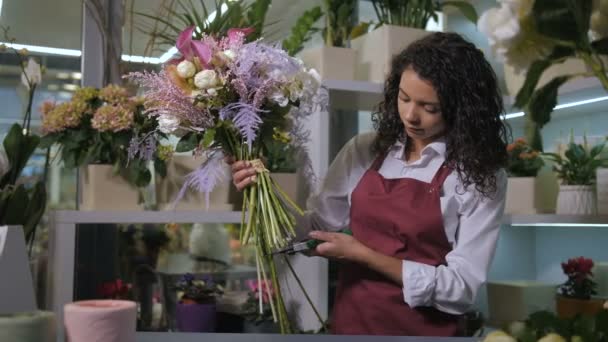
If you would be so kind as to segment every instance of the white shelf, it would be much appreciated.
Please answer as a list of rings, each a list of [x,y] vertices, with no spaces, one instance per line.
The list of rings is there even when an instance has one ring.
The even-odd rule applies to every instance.
[[[52,213],[55,223],[74,223],[78,224],[95,223],[241,223],[241,211],[211,211],[200,210],[198,211],[56,211]],[[577,226],[608,227],[608,215],[566,215],[544,214],[537,214],[533,215],[505,215],[502,222],[504,225],[519,226],[553,226],[560,227]]]
[[[538,214],[534,215],[505,215],[503,218],[503,224],[513,226],[550,227],[600,227],[604,226],[608,229],[608,215],[567,215],[545,214]]]
[[[323,85],[327,87],[330,93],[330,105],[332,109],[353,110],[365,110],[369,111],[373,110],[382,99],[383,88],[383,84],[379,83],[362,81],[328,80],[323,80]]]
[[[241,223],[241,211],[215,211],[211,210],[207,211],[203,210],[191,211],[145,211],[55,211],[52,215],[56,224],[65,224],[74,223],[78,224],[95,223]]]

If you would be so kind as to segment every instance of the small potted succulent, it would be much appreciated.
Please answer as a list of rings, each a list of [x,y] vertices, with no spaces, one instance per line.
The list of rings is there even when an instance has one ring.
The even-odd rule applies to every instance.
[[[249,280],[247,283],[249,291],[247,300],[243,306],[244,324],[243,329],[245,333],[275,333],[279,332],[279,328],[273,317],[271,303],[269,299],[273,292],[272,283],[262,281],[261,283],[256,280]]]
[[[519,138],[507,146],[508,158],[508,183],[505,212],[511,214],[537,214],[536,204],[538,195],[536,189],[536,176],[544,164],[539,151],[535,150],[523,138]]]
[[[223,290],[221,286],[210,280],[198,280],[190,273],[186,274],[176,283],[175,288],[178,292],[179,301],[176,307],[176,323],[178,331],[187,332],[211,332],[215,331],[216,323],[216,304],[217,298],[223,294]]]
[[[597,294],[596,290],[597,284],[593,279],[593,274],[592,270],[594,265],[593,259],[582,257],[573,258],[561,264],[562,269],[564,273],[569,279],[558,288],[558,295],[556,301],[556,310],[559,317],[566,318],[570,318],[579,314],[594,315],[602,309],[604,300],[593,298],[591,297]]]

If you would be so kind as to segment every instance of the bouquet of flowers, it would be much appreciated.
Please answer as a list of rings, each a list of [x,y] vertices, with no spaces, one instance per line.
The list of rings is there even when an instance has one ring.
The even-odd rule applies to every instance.
[[[516,177],[535,177],[540,169],[544,164],[539,151],[535,150],[522,138],[518,138],[515,142],[508,145],[507,150],[509,158],[508,169],[509,176]]]
[[[566,297],[581,299],[590,299],[592,295],[596,294],[597,283],[592,279],[593,275],[592,271],[594,264],[593,260],[581,256],[581,257],[570,259],[566,262],[561,264],[563,272],[567,275],[568,279],[565,283],[560,286],[559,290],[560,294]]]
[[[186,273],[175,285],[175,289],[180,292],[180,301],[183,303],[210,304],[215,303],[217,298],[223,294],[223,290],[221,286],[211,281],[196,280],[192,274]]]
[[[244,44],[244,39],[250,29],[230,29],[225,37],[204,36],[199,40],[192,40],[195,27],[189,27],[180,34],[176,46],[182,57],[172,61],[159,72],[131,73],[128,77],[146,89],[144,96],[148,115],[157,118],[160,131],[181,135],[176,151],[180,152],[192,151],[195,156],[203,157],[201,166],[186,178],[182,194],[188,186],[208,195],[223,177],[221,164],[226,155],[250,162],[258,171],[256,184],[244,190],[242,226],[240,238],[243,244],[254,243],[257,250],[257,262],[260,282],[270,279],[276,292],[273,298],[273,317],[280,322],[282,332],[289,332],[290,328],[278,281],[276,268],[270,253],[275,249],[285,247],[294,237],[295,213],[303,214],[301,210],[277,185],[261,161],[269,155],[269,147],[276,144],[289,145],[297,151],[299,165],[303,167],[308,179],[314,179],[305,146],[309,133],[304,126],[304,119],[316,111],[324,109],[328,102],[327,90],[321,87],[319,75],[278,47],[267,44],[260,40]]]
[[[171,148],[160,145],[156,136],[161,136],[163,132],[157,132],[157,122],[143,115],[144,107],[142,98],[130,97],[127,89],[116,85],[109,85],[101,89],[86,87],[77,90],[70,101],[62,103],[45,102],[40,109],[42,116],[42,128],[43,136],[41,144],[44,148],[58,142],[61,146],[61,154],[64,164],[68,169],[89,164],[113,164],[117,173],[122,170],[127,170],[121,174],[129,183],[139,187],[146,187],[152,178],[148,166],[148,161],[153,160],[155,169],[161,176],[165,176],[166,168],[165,161],[171,157]],[[136,154],[142,158],[132,160],[128,160]],[[136,140],[141,144],[129,144]]]

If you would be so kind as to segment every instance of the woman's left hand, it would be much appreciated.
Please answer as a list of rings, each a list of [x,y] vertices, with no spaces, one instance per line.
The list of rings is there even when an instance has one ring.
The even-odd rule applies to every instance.
[[[350,235],[342,233],[338,233],[321,231],[313,231],[308,234],[309,236],[314,239],[325,241],[316,247],[316,253],[320,256],[339,259],[345,259],[351,261],[360,261],[368,249],[367,247]]]

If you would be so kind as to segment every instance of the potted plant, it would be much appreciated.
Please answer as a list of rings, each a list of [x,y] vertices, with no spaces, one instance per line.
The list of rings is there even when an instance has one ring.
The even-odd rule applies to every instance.
[[[355,80],[355,51],[349,48],[350,44],[350,40],[365,33],[370,23],[362,23],[355,26],[354,15],[357,4],[356,0],[324,0],[322,9],[325,20],[325,26],[322,30],[324,46],[303,50],[299,56],[307,65],[317,70],[323,79],[344,80]]]
[[[196,280],[193,275],[188,273],[186,274],[176,283],[175,288],[178,292],[179,300],[177,304],[175,314],[177,329],[183,332],[211,332],[215,331],[216,321],[216,301],[218,297],[224,293],[222,287],[214,283],[210,280]]]
[[[243,306],[244,325],[243,329],[245,333],[279,333],[279,328],[273,317],[270,298],[273,294],[272,284],[268,282],[255,280],[248,280],[247,285],[249,288],[248,296],[247,300]]]
[[[531,148],[524,138],[519,138],[507,146],[507,150],[509,158],[507,170],[509,178],[508,179],[505,213],[514,214],[537,214],[536,203],[536,198],[537,194],[536,187],[536,177],[539,171],[544,165],[540,152]]]
[[[82,187],[80,210],[122,210],[137,209],[143,200],[139,190],[150,184],[152,177],[149,167],[152,162],[155,170],[161,176],[165,176],[166,168],[165,163],[167,156],[166,147],[161,147],[159,140],[165,136],[162,132],[156,132],[157,122],[144,115],[145,108],[141,99],[129,96],[127,89],[116,85],[109,85],[101,89],[88,87],[77,89],[70,102],[60,103],[45,102],[41,108],[43,136],[41,146],[48,147],[58,143],[61,148],[61,158],[66,168],[82,168],[79,180]],[[128,160],[138,154],[140,158]]]
[[[357,58],[356,79],[360,80],[383,83],[390,67],[393,56],[413,42],[429,34],[425,29],[428,22],[431,18],[438,20],[437,12],[441,11],[447,6],[457,7],[466,17],[474,23],[478,20],[475,9],[470,3],[462,1],[412,0],[371,0],[378,20],[374,26],[374,30],[351,41],[351,47],[356,50]]]
[[[593,315],[600,311],[605,301],[601,299],[592,298],[592,296],[597,294],[596,289],[597,285],[593,278],[593,274],[592,270],[594,265],[594,260],[582,257],[569,259],[567,262],[560,264],[564,273],[568,278],[567,281],[558,288],[558,295],[556,299],[556,310],[559,317],[564,318],[571,318],[578,314]]]
[[[585,137],[583,144],[576,144],[571,134],[571,140],[563,156],[555,153],[543,153],[544,156],[555,163],[554,170],[561,182],[557,201],[556,214],[581,214],[594,215],[597,211],[595,188],[596,170],[607,161],[600,155],[606,143],[605,141],[589,148]]]
[[[606,59],[608,52],[606,41],[608,37],[608,7],[605,0],[558,1],[546,0],[518,1],[500,1],[502,7],[490,9],[481,16],[479,22],[479,30],[487,36],[491,47],[501,62],[512,67],[504,72],[510,92],[515,95],[515,107],[523,109],[526,113],[526,137],[533,147],[542,150],[542,142],[540,138],[540,129],[550,121],[553,109],[557,104],[558,89],[569,81],[587,77],[596,77],[603,88],[608,91],[608,81]],[[511,85],[510,78],[514,78],[517,84]]]

